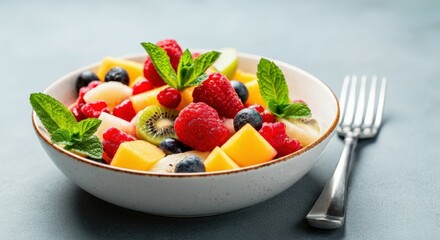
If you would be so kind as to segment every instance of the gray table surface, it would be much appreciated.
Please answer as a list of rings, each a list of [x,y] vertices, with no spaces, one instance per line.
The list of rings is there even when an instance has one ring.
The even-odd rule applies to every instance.
[[[440,161],[439,135],[440,73],[440,1],[434,1],[239,1],[74,1],[70,2],[50,1],[23,1],[1,0],[0,5],[0,79],[3,91],[1,95],[0,192],[0,239],[208,239],[440,239]],[[144,51],[138,43],[142,41],[157,41],[165,38],[175,38],[186,48],[212,48],[235,47],[240,51],[257,54],[291,63],[315,74],[338,94],[344,74],[376,74],[389,77],[389,85],[383,128],[377,140],[360,143],[350,183],[346,225],[342,229],[327,231],[309,227],[304,218],[332,173],[342,147],[341,141],[335,137],[316,165],[303,179],[281,194],[256,206],[220,216],[184,219],[158,217],[119,208],[96,198],[77,187],[57,170],[39,144],[31,126],[28,98],[31,92],[41,91],[57,78],[74,69],[99,60],[105,56],[117,56]]]

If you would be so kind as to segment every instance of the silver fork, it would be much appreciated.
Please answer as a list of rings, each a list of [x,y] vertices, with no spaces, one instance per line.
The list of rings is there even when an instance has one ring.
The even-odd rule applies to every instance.
[[[310,225],[318,228],[329,229],[334,229],[343,226],[345,221],[345,213],[349,172],[353,154],[359,139],[366,139],[376,137],[381,126],[385,99],[386,83],[386,78],[381,78],[378,98],[376,95],[378,80],[377,76],[373,76],[371,81],[368,102],[366,103],[367,76],[361,77],[358,99],[356,101],[357,85],[358,80],[356,76],[346,76],[342,88],[340,100],[341,117],[337,129],[338,135],[344,139],[344,147],[335,171],[332,177],[325,187],[320,196],[306,217]]]

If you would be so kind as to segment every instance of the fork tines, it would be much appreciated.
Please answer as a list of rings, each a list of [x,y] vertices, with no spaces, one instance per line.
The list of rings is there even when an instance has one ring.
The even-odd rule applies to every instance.
[[[386,82],[386,78],[384,77],[379,80],[377,76],[373,76],[369,81],[365,75],[360,78],[360,84],[359,88],[357,87],[358,83],[358,77],[355,75],[347,75],[344,80],[341,92],[340,101],[341,117],[339,121],[338,134],[344,136],[349,133],[359,135],[359,137],[372,137],[376,134],[381,125],[385,98]],[[366,98],[367,90],[367,85],[369,85],[369,89],[368,98]]]

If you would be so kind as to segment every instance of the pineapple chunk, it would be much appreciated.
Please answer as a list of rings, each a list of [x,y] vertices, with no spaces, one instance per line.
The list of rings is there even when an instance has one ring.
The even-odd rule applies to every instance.
[[[276,156],[277,152],[250,124],[246,124],[237,132],[221,147],[224,152],[235,162],[240,166],[243,167],[249,166],[266,162],[272,159]]]
[[[105,76],[108,71],[112,68],[117,66],[121,67],[126,70],[129,76],[129,82],[130,80],[129,86],[131,87],[133,86],[135,81],[138,77],[143,76],[143,71],[144,65],[141,63],[136,62],[124,59],[120,59],[111,57],[107,57],[103,59],[101,64],[96,73],[98,77],[101,81],[104,81]]]
[[[120,145],[110,165],[118,167],[136,170],[147,171],[153,166],[161,159],[165,156],[165,153],[160,149],[154,145],[142,140],[134,140],[136,141],[125,142]]]
[[[236,169],[240,168],[221,148],[217,147],[210,153],[210,154],[204,162],[205,167],[207,172],[219,171]]]
[[[250,105],[254,104],[258,104],[265,108],[267,108],[267,106],[261,95],[259,87],[258,82],[257,80],[253,80],[244,84],[248,90],[249,94],[248,100],[247,98],[246,104]]]

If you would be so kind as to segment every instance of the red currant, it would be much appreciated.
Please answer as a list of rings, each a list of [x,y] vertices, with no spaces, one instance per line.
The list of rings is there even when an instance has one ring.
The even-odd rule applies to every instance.
[[[264,111],[259,114],[262,116],[263,123],[264,122],[272,123],[275,122],[275,117],[272,113],[267,110],[264,110]]]
[[[264,108],[260,105],[256,104],[252,105],[251,104],[248,108],[254,109],[258,112],[260,113],[264,112]]]
[[[180,92],[176,89],[169,87],[161,91],[157,96],[157,98],[160,104],[167,108],[173,109],[178,107],[181,101],[181,96]]]
[[[137,82],[137,83],[133,85],[133,91],[132,95],[136,95],[153,89],[154,87],[154,85],[147,79],[143,80],[141,80]]]

